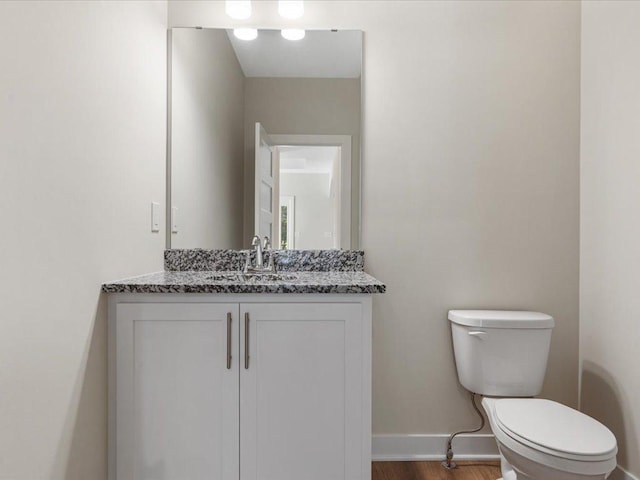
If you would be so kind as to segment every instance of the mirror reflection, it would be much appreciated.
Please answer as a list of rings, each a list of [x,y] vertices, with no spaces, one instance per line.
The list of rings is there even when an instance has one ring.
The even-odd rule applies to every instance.
[[[278,30],[259,30],[256,40],[239,40],[231,30],[216,29],[173,28],[170,34],[170,106],[169,191],[171,210],[167,213],[171,228],[168,248],[247,248],[254,234],[270,237],[274,249],[304,249],[359,248],[361,81],[362,32],[358,31],[307,31],[303,39],[295,41],[284,39]]]

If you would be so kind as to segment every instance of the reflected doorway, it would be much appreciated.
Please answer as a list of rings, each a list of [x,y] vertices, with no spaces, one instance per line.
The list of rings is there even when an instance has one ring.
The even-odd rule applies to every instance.
[[[300,249],[304,250],[339,249],[341,236],[341,161],[341,146],[306,145],[278,145],[279,159],[279,186],[280,204],[278,224],[281,249]]]
[[[351,135],[325,135],[269,134],[258,121],[256,125],[255,158],[255,213],[254,217],[256,232],[260,237],[267,236],[271,239],[274,248],[304,250],[351,249],[351,225],[352,213],[351,182]]]

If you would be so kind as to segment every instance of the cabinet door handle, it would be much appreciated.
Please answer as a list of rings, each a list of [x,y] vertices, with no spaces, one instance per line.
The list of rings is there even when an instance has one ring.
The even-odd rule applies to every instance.
[[[244,318],[245,322],[245,369],[249,369],[249,358],[250,360],[249,351],[249,325],[250,317],[248,312],[245,312]]]
[[[231,369],[232,357],[231,348],[232,350],[232,315],[229,311],[227,314],[227,369]]]

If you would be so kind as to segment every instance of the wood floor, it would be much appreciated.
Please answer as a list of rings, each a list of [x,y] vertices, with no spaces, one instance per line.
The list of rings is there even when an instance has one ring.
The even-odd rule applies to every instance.
[[[449,471],[442,467],[439,462],[373,462],[372,467],[372,480],[495,480],[501,477],[499,462],[462,462],[457,462],[458,468]]]

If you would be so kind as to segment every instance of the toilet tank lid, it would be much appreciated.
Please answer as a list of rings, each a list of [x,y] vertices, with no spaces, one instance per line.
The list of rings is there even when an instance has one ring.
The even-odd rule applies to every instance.
[[[486,310],[450,310],[448,314],[448,319],[454,323],[467,326],[485,328],[548,329],[553,328],[555,324],[554,318],[544,313],[527,311]]]

